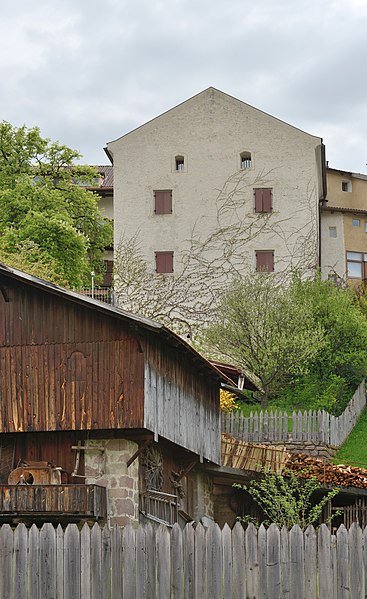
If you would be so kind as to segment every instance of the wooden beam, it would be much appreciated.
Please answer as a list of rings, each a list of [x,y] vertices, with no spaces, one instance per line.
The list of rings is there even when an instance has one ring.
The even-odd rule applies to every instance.
[[[127,468],[129,468],[129,467],[142,452],[153,442],[153,439],[151,438],[145,441],[131,457],[127,462]]]

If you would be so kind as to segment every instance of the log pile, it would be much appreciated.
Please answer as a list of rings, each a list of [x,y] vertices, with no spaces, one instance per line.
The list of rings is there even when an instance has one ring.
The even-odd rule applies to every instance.
[[[308,456],[307,454],[302,453],[300,454],[289,454],[289,458],[285,467],[288,470],[297,471],[304,478],[316,477],[321,483],[331,485],[350,487],[355,487],[367,489],[367,469],[349,466],[341,464],[337,465],[325,462],[320,459]]]

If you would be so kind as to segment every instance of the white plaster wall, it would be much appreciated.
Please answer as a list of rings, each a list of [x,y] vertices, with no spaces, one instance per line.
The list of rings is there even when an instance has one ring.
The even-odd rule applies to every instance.
[[[327,279],[329,274],[335,273],[340,277],[345,279],[346,275],[345,248],[344,235],[343,214],[339,212],[325,212],[321,211],[321,270],[323,279]],[[336,227],[337,233],[337,237],[335,238],[329,236],[329,227]]]
[[[211,88],[108,145],[114,157],[114,184],[115,248],[123,232],[128,238],[137,233],[143,255],[154,271],[154,252],[159,251],[175,251],[175,272],[180,270],[180,256],[191,247],[189,242],[194,226],[203,239],[216,229],[217,223],[217,211],[216,200],[221,189],[240,168],[240,152],[251,151],[253,167],[244,173],[240,183],[243,200],[243,211],[248,214],[249,222],[254,218],[253,187],[273,187],[273,211],[265,231],[249,242],[243,256],[243,269],[252,271],[255,266],[255,249],[275,250],[275,270],[289,266],[290,255],[296,252],[299,239],[311,232],[315,239],[314,252],[317,252],[318,179],[315,149],[320,143],[320,138],[309,135],[214,89]],[[154,215],[153,190],[173,189],[173,213],[168,215]],[[185,172],[175,172],[174,155],[185,155]],[[282,235],[273,231],[281,221]],[[227,186],[228,195],[234,190],[230,182]]]

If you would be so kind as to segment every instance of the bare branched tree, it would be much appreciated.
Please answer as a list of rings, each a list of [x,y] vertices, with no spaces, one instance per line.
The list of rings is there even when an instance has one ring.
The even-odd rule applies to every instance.
[[[178,257],[175,273],[167,275],[154,273],[145,261],[138,241],[139,232],[132,237],[122,236],[115,250],[115,291],[118,304],[125,309],[163,322],[180,334],[198,340],[201,331],[212,318],[224,291],[233,280],[246,275],[253,269],[252,263],[253,249],[257,240],[266,238],[271,245],[282,246],[282,255],[277,258],[277,277],[289,277],[294,270],[304,273],[314,272],[317,264],[317,205],[315,188],[307,190],[307,201],[300,203],[298,197],[294,208],[285,216],[276,211],[260,213],[254,212],[253,197],[253,187],[270,187],[273,171],[259,173],[251,180],[248,172],[240,169],[227,179],[222,188],[217,190],[215,224],[211,233],[203,238],[199,225],[195,224],[192,229],[191,238],[187,240],[189,249]]]

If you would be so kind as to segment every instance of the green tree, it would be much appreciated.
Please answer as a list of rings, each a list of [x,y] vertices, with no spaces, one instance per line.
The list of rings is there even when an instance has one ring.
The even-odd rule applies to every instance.
[[[235,484],[234,487],[247,491],[261,508],[266,517],[265,523],[269,524],[273,522],[280,527],[284,526],[290,528],[297,523],[304,531],[308,525],[317,523],[322,515],[323,509],[327,502],[337,495],[339,491],[335,489],[330,491],[319,500],[315,494],[322,488],[316,477],[302,478],[303,472],[285,471],[282,475],[265,468],[260,480],[252,480],[248,486]],[[245,520],[247,518],[238,518]]]
[[[293,286],[286,287],[272,276],[266,273],[254,273],[253,275],[237,280],[224,295],[213,323],[208,326],[206,337],[209,352],[214,356],[224,358],[242,368],[250,379],[255,382],[259,390],[257,397],[264,408],[289,379],[305,375],[308,371],[314,359],[324,346],[324,336],[322,328],[314,318],[311,301],[301,297]]]
[[[33,274],[38,261],[51,266],[47,271],[52,280],[58,279],[71,286],[78,286],[89,282],[91,269],[98,273],[102,273],[104,248],[112,242],[112,223],[103,217],[97,206],[97,196],[82,186],[92,185],[97,174],[94,168],[75,163],[81,157],[78,152],[42,137],[37,127],[29,129],[24,126],[17,128],[3,121],[0,125],[0,227],[2,256],[6,258],[12,255],[11,264],[20,268],[32,267]],[[29,246],[29,256],[20,257],[19,248],[25,248],[28,241],[33,243]]]

